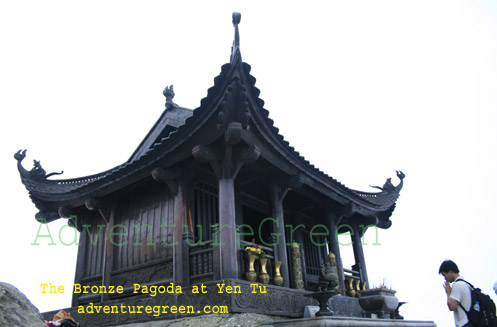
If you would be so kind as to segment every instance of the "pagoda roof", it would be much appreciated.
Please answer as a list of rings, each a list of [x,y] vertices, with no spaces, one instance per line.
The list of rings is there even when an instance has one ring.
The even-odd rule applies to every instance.
[[[49,179],[52,175],[45,172],[39,163],[35,161],[35,167],[29,171],[23,167],[22,162],[26,154],[26,150],[17,152],[14,157],[17,161],[21,180],[30,194],[32,200],[40,211],[36,218],[48,213],[55,214],[60,207],[77,207],[83,205],[87,199],[103,197],[151,176],[151,171],[157,167],[171,167],[192,155],[192,149],[200,140],[204,143],[213,142],[224,134],[216,128],[215,123],[218,119],[220,105],[226,92],[233,80],[239,80],[246,89],[251,128],[242,134],[242,140],[249,144],[253,144],[266,151],[261,151],[261,157],[270,162],[279,161],[274,165],[291,175],[298,175],[304,184],[352,210],[365,216],[376,217],[384,222],[383,227],[388,228],[391,224],[388,219],[393,211],[403,185],[404,173],[397,171],[400,182],[396,187],[388,179],[379,192],[366,192],[350,189],[332,177],[315,167],[290,145],[279,132],[264,105],[264,101],[259,98],[260,91],[255,85],[256,80],[250,73],[251,67],[242,61],[239,43],[238,24],[234,20],[235,36],[230,62],[222,66],[220,74],[214,79],[214,85],[209,89],[206,97],[202,99],[199,107],[194,110],[180,107],[172,102],[171,88],[164,91],[166,98],[166,109],[136,150],[126,162],[106,171],[93,175],[69,179]],[[201,138],[198,131],[210,129],[209,139]]]

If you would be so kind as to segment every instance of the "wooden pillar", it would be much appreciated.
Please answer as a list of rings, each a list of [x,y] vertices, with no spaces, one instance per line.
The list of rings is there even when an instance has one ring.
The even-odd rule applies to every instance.
[[[282,191],[280,186],[274,183],[271,186],[271,198],[272,202],[273,218],[278,221],[277,227],[277,231],[276,231],[279,235],[279,240],[276,246],[275,256],[278,261],[282,261],[280,272],[283,278],[283,287],[289,287],[289,272],[287,251],[285,230],[285,226],[283,206],[283,202],[284,198],[288,191],[288,188]]]
[[[360,277],[362,282],[367,282],[368,286],[369,285],[366,266],[364,254],[362,246],[362,241],[360,231],[358,227],[357,222],[353,221],[352,220],[351,225],[353,232],[351,236],[354,254],[356,264],[360,273]]]
[[[337,267],[337,271],[339,282],[339,287],[341,290],[345,290],[343,263],[341,257],[339,244],[338,239],[337,223],[339,222],[339,218],[332,210],[328,209],[327,212],[327,217],[326,221],[327,223],[327,227],[329,231],[329,250],[334,253],[336,261]]]
[[[213,262],[219,258],[219,274],[214,272],[215,280],[219,275],[219,279],[238,278],[238,246],[235,238],[236,228],[235,193],[234,181],[237,175],[244,164],[251,163],[258,159],[260,152],[254,145],[250,146],[242,145],[233,151],[233,147],[240,141],[242,125],[239,123],[231,122],[225,134],[225,145],[221,148],[207,146],[200,144],[196,146],[192,149],[192,154],[195,159],[209,162],[218,180],[218,189],[219,225],[215,235],[213,246],[215,246]]]
[[[193,235],[190,233],[183,233],[181,240],[177,241],[182,243],[181,249],[182,247],[181,259],[182,257],[182,268],[180,268],[179,263],[175,268],[174,272],[175,276],[178,274],[180,269],[182,269],[183,275],[182,283],[183,282],[182,286],[190,286],[190,248],[189,244],[194,244]],[[175,252],[180,250],[179,249],[175,249]],[[179,253],[173,255],[179,256]]]
[[[177,191],[174,197],[174,209],[173,252],[173,264],[174,268],[173,275],[173,281],[175,285],[188,286],[189,284],[189,270],[185,271],[184,268],[184,260],[188,261],[190,257],[183,257],[189,252],[184,252],[184,243],[183,235],[184,225],[186,221],[187,213],[187,184],[184,180],[180,180],[177,184]]]
[[[111,274],[113,266],[113,240],[111,239],[110,232],[111,228],[113,227],[115,222],[115,217],[116,207],[117,206],[113,205],[110,211],[109,221],[106,226],[106,229],[104,237],[104,249],[102,277],[102,285],[107,286],[111,285]],[[106,293],[102,293],[101,302],[110,300],[110,294]]]
[[[171,194],[174,198],[173,237],[173,281],[175,285],[185,286],[189,285],[189,270],[183,268],[188,267],[189,253],[188,251],[184,251],[185,245],[184,236],[183,238],[184,225],[186,222],[187,213],[188,183],[186,178],[180,168],[172,168],[164,169],[161,167],[157,167],[150,172],[155,181],[166,184]]]
[[[235,238],[236,225],[235,214],[235,201],[234,178],[229,177],[219,179],[219,229],[216,241],[220,248],[221,256],[221,279],[238,278],[237,249],[238,249]]]
[[[110,231],[114,224],[115,217],[116,206],[97,198],[88,198],[85,203],[86,208],[91,211],[99,212],[100,216],[105,224],[105,233],[100,237],[104,237],[103,243],[101,268],[101,286],[107,286],[111,285],[111,274],[113,266],[113,243],[110,235]],[[101,293],[100,300],[101,302],[110,300],[110,293]],[[59,214],[63,214],[63,208],[59,208]],[[87,242],[86,237],[85,238],[85,242]],[[85,232],[84,228],[82,232]]]
[[[79,241],[77,259],[77,264],[75,274],[75,279],[74,284],[81,284],[81,280],[83,277],[85,266],[85,261],[87,241],[87,232],[85,229],[81,229]],[[81,294],[75,293],[73,291],[72,300],[72,306],[74,307],[78,305],[78,299]],[[82,221],[78,223],[82,225]]]

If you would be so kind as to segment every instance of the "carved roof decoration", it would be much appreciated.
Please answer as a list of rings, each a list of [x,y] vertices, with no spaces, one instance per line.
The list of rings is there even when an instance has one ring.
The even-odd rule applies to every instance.
[[[166,99],[165,106],[165,110],[144,139],[129,159],[128,162],[131,162],[137,159],[148,151],[153,145],[169,135],[173,131],[185,123],[185,120],[193,114],[193,110],[181,107],[172,101],[175,95],[173,84],[165,88],[163,92]]]
[[[224,99],[221,104],[221,110],[218,115],[218,129],[226,129],[230,123],[236,122],[241,124],[242,128],[247,129],[250,118],[249,105],[247,98],[247,89],[244,87],[239,79],[234,79],[228,87],[224,95]]]
[[[237,61],[241,61],[240,43],[239,30],[238,25],[240,24],[241,18],[241,14],[237,12],[233,12],[232,17],[232,22],[235,30],[235,34],[232,48],[232,52],[230,58],[230,63],[232,64]]]
[[[229,63],[222,66],[220,74],[214,79],[214,85],[208,89],[207,96],[201,100],[200,106],[194,110],[183,108],[173,102],[174,91],[172,86],[165,89],[166,109],[127,162],[98,174],[79,178],[52,180],[46,173],[27,170],[21,165],[27,150],[20,151],[15,154],[21,179],[40,212],[37,217],[42,213],[53,216],[60,207],[76,207],[84,205],[87,199],[103,197],[134,183],[150,177],[153,170],[158,167],[171,167],[192,155],[192,144],[212,142],[223,136],[230,125],[236,124],[242,127],[241,138],[245,142],[262,150],[260,156],[269,162],[278,161],[275,167],[292,176],[298,175],[305,185],[362,215],[379,219],[378,226],[388,228],[391,223],[388,219],[393,211],[403,185],[404,174],[398,170],[399,185],[395,186],[390,181],[382,187],[378,187],[382,192],[364,192],[350,189],[314,166],[297,152],[279,132],[264,105],[264,101],[259,98],[260,91],[255,85],[256,79],[250,74],[251,66],[241,61],[238,24],[241,18],[240,13],[233,13],[235,36]],[[200,132],[209,128],[209,140]]]

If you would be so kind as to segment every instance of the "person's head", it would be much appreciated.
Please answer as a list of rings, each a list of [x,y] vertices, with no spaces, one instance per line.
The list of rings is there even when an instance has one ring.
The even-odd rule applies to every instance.
[[[443,275],[446,281],[450,283],[454,282],[457,277],[459,277],[459,270],[456,264],[451,260],[445,260],[441,265],[439,269],[439,274]]]

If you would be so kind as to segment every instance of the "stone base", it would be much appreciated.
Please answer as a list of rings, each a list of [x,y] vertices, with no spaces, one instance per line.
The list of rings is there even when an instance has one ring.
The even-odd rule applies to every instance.
[[[281,317],[248,313],[243,313],[241,314],[232,314],[210,315],[199,317],[194,317],[169,320],[153,321],[115,326],[116,327],[215,327],[230,327],[234,326],[241,327],[261,327],[263,322],[274,320],[281,320]]]
[[[435,323],[431,321],[415,321],[403,320],[381,319],[346,317],[317,317],[315,318],[309,318],[293,319],[274,321],[270,321],[262,323],[262,327],[291,327],[295,326],[304,327],[436,327]]]

